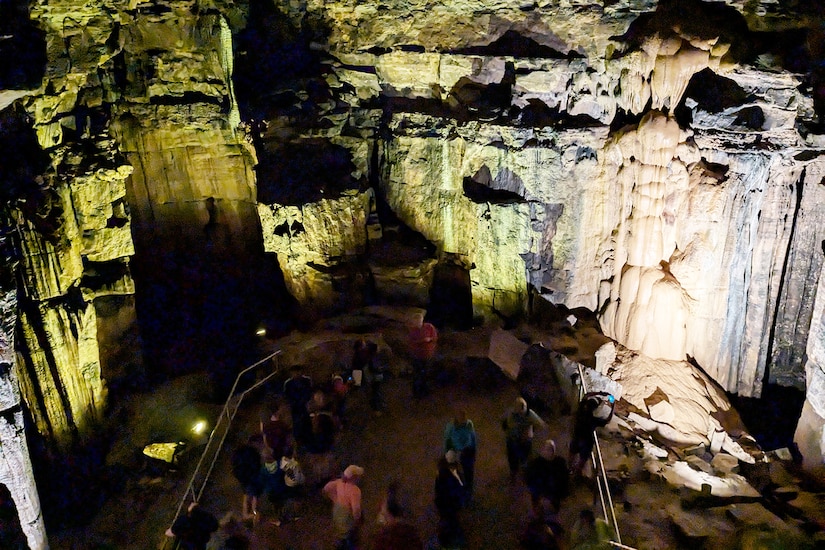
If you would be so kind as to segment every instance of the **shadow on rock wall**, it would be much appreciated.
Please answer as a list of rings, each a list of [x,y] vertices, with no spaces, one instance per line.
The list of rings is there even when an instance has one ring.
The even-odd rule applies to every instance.
[[[0,90],[31,89],[38,88],[45,73],[47,59],[45,34],[29,18],[28,3],[21,0],[4,0],[0,5],[0,74]]]

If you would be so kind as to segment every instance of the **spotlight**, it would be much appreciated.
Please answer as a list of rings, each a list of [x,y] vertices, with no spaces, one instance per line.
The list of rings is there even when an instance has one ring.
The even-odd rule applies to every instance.
[[[192,430],[191,430],[194,434],[199,435],[203,434],[206,429],[207,425],[206,421],[200,420],[193,425]]]
[[[266,328],[262,327],[261,327],[256,330],[256,335],[260,336],[262,337],[266,335]]]

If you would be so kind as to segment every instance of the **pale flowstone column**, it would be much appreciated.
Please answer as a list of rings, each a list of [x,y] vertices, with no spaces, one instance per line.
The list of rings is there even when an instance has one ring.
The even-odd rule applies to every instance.
[[[813,317],[808,337],[806,369],[807,387],[807,394],[800,419],[797,425],[794,440],[803,456],[803,464],[806,469],[825,472],[825,269],[820,274],[814,307]]]
[[[15,504],[22,529],[32,550],[48,549],[48,544],[36,486],[25,435],[20,393],[15,369],[14,332],[17,315],[16,289],[0,288],[0,371],[0,483],[7,487]]]
[[[607,152],[609,160],[620,166],[617,185],[621,190],[619,207],[622,211],[617,230],[613,282],[610,289],[610,301],[603,315],[602,323],[605,333],[627,346],[650,357],[681,361],[686,357],[687,326],[690,298],[670,271],[668,264],[676,248],[676,215],[688,192],[688,178],[685,166],[678,154],[679,145],[685,140],[676,121],[661,114],[652,113],[644,118],[637,129],[620,136]]]

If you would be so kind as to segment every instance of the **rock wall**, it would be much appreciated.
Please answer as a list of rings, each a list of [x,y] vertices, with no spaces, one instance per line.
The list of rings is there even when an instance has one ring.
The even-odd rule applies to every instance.
[[[692,358],[728,391],[759,396],[764,380],[808,388],[802,439],[822,434],[820,319],[823,227],[822,164],[821,9],[766,1],[522,2],[252,2],[73,3],[40,1],[29,15],[43,33],[46,73],[39,89],[10,95],[24,105],[51,167],[40,176],[37,207],[13,209],[22,260],[20,384],[39,431],[66,442],[99,419],[106,402],[106,380],[129,374],[106,364],[125,353],[114,341],[139,321],[150,368],[169,373],[206,365],[228,376],[252,352],[251,331],[267,309],[287,313],[264,292],[282,284],[305,310],[328,310],[369,302],[371,291],[392,292],[382,280],[407,280],[404,293],[420,301],[435,271],[432,262],[447,260],[467,272],[475,315],[513,320],[530,313],[533,298],[598,312],[604,333],[645,356],[676,361]],[[407,275],[389,277],[375,257],[382,239],[402,226],[424,238]]]
[[[25,535],[29,548],[48,548],[48,544],[33,469],[28,450],[20,388],[18,384],[18,372],[15,345],[15,327],[18,315],[16,282],[13,271],[14,261],[13,248],[7,237],[0,237],[0,251],[3,255],[4,264],[0,269],[0,483],[7,488],[16,509],[20,527]],[[6,518],[4,528],[7,540],[11,541],[16,523],[15,518]]]
[[[33,195],[16,197],[14,216],[25,298],[20,305],[22,367],[18,373],[28,406],[39,431],[64,447],[72,443],[75,436],[86,433],[101,419],[107,397],[100,356],[94,300],[99,296],[132,294],[134,290],[127,261],[134,252],[124,184],[132,169],[115,150],[108,129],[107,103],[112,101],[112,82],[101,68],[111,65],[112,44],[108,40],[113,21],[101,16],[100,10],[42,4],[33,6],[30,15],[43,32],[46,70],[40,89],[28,93],[23,100],[41,149],[47,153],[51,166],[36,178],[41,188]]]
[[[494,8],[477,3],[386,3],[381,6],[308,2],[305,7],[281,6],[288,19],[298,26],[322,20],[327,34],[313,39],[331,57],[325,79],[335,99],[350,111],[327,134],[359,135],[378,142],[378,158],[369,166],[379,195],[399,219],[434,243],[437,253],[458,258],[470,274],[474,308],[479,315],[513,317],[528,311],[531,292],[557,304],[598,310],[605,334],[650,357],[672,360],[691,358],[726,389],[744,396],[758,396],[765,381],[803,387],[803,364],[822,260],[822,202],[818,200],[821,163],[816,63],[821,10],[791,13],[787,7],[765,3],[659,2],[644,6],[615,2],[608,6],[546,2],[529,6],[498,2]],[[371,112],[382,109],[379,123]]]
[[[385,121],[378,163],[380,193],[403,222],[425,235],[440,251],[461,257],[471,276],[476,313],[512,316],[525,311],[530,288],[554,303],[600,311],[605,333],[648,356],[676,360],[692,357],[727,389],[745,395],[759,395],[770,354],[770,380],[800,381],[800,343],[773,345],[772,337],[798,312],[798,295],[811,281],[785,284],[787,274],[804,277],[793,258],[810,257],[808,243],[822,214],[817,202],[804,200],[806,165],[818,162],[818,137],[804,126],[815,122],[812,98],[803,94],[801,77],[783,69],[775,51],[744,53],[746,39],[755,37],[745,22],[752,14],[694,3],[663,3],[640,18],[612,9],[574,11],[549,3],[532,9],[501,4],[493,17],[473,12],[481,6],[389,6],[386,12],[308,4],[331,26],[328,48],[335,61],[328,82],[353,111],[343,128],[349,132],[374,130],[356,115],[369,105],[383,104]],[[386,29],[374,23],[390,15],[409,24]],[[455,23],[448,34],[427,22],[434,16]],[[691,19],[703,15],[709,23],[701,29]],[[609,41],[591,39],[610,28]],[[499,194],[480,196],[478,186]],[[574,28],[588,28],[587,36],[575,33]]]

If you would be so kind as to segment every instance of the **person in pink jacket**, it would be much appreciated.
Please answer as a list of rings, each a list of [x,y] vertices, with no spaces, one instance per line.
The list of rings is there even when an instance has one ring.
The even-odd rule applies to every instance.
[[[361,506],[361,490],[357,485],[364,473],[363,468],[355,465],[350,465],[344,471],[342,477],[328,482],[323,489],[323,494],[333,502],[333,527],[337,541],[336,550],[350,550],[356,548],[360,528],[363,522],[363,516]]]

